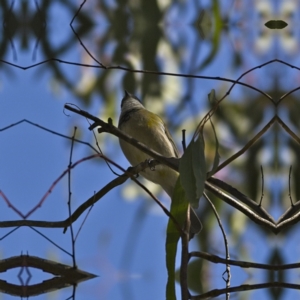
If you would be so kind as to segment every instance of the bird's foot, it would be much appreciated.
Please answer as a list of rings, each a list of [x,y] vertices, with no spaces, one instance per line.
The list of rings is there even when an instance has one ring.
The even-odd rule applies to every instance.
[[[157,165],[157,161],[154,159],[147,159],[146,161],[148,164],[151,171],[155,171],[155,166]]]

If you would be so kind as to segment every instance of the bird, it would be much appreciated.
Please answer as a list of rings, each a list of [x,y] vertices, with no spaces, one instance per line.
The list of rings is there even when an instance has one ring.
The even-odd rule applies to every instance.
[[[134,95],[125,90],[125,94],[121,103],[121,111],[119,119],[118,127],[121,131],[142,143],[167,158],[174,157],[179,158],[179,153],[173,139],[170,134],[163,120],[157,115],[146,109],[139,99]],[[155,167],[155,171],[148,168],[140,172],[141,175],[148,180],[161,186],[166,193],[172,198],[175,185],[179,175],[178,172],[163,164],[160,164]],[[125,156],[132,166],[135,166],[148,159],[153,159],[148,155],[122,139],[119,139],[120,146]],[[202,229],[202,224],[192,207],[190,210],[190,217],[191,221],[190,234],[190,238],[199,233]]]

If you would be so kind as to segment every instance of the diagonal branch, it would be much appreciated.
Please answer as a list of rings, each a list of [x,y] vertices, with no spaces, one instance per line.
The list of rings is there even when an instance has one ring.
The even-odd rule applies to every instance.
[[[157,152],[149,148],[145,145],[137,140],[124,133],[119,129],[113,125],[111,121],[107,123],[100,119],[92,115],[85,111],[76,108],[66,104],[65,109],[69,110],[85,117],[95,122],[90,127],[90,129],[100,126],[100,132],[105,132],[110,133],[120,138],[129,143],[150,156],[162,163],[178,172],[179,159],[173,158],[167,158],[163,156]]]

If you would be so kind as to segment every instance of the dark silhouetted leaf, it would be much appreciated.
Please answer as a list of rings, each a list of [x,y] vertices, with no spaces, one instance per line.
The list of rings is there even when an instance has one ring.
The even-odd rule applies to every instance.
[[[284,21],[282,20],[271,20],[267,22],[264,25],[270,29],[282,29],[286,27],[287,26],[289,25]]]
[[[198,137],[196,141],[192,140],[188,146],[186,150],[180,160],[179,167],[179,171],[182,185],[185,191],[187,199],[194,208],[197,208],[199,204],[199,200],[202,195],[204,189],[204,185],[206,178],[206,167],[204,150],[204,146],[203,132],[200,132]]]

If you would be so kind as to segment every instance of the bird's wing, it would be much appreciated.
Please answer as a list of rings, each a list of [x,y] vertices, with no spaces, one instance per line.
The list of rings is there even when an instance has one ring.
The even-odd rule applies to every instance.
[[[179,158],[179,153],[177,148],[171,135],[165,124],[164,125],[164,130],[166,135],[168,139],[172,145],[174,150],[175,157],[178,158]]]

